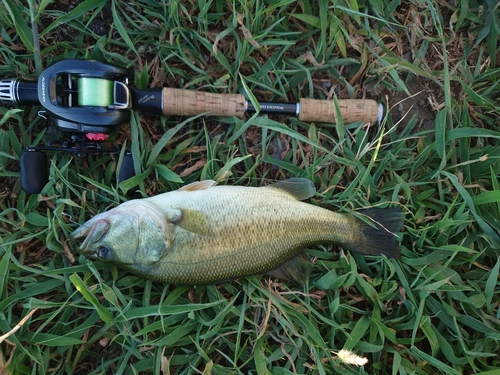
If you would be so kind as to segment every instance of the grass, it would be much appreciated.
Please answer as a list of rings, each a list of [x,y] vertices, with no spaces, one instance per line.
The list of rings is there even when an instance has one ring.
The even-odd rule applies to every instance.
[[[500,246],[499,129],[498,6],[495,1],[332,1],[212,1],[186,2],[147,0],[123,1],[81,0],[71,9],[64,1],[0,1],[0,78],[13,76],[34,79],[41,70],[62,58],[93,58],[136,69],[136,86],[167,86],[218,92],[241,92],[261,100],[294,102],[300,97],[330,98],[334,94],[342,98],[372,97],[387,100],[390,112],[381,127],[325,126],[279,116],[240,119],[166,118],[134,113],[130,125],[120,128],[115,143],[133,152],[137,177],[118,185],[115,172],[121,158],[103,154],[80,160],[69,154],[55,153],[50,156],[50,182],[39,196],[29,196],[19,189],[18,159],[24,147],[38,143],[50,136],[36,108],[0,109],[0,327],[1,337],[19,324],[18,330],[0,343],[0,374],[293,374],[498,374],[500,345]],[[296,175],[313,180],[319,192],[311,203],[346,211],[373,206],[400,205],[406,212],[406,225],[401,235],[402,257],[398,260],[364,257],[321,246],[306,249],[315,263],[305,287],[265,277],[253,277],[206,287],[173,286],[152,283],[100,262],[87,262],[81,255],[70,261],[68,235],[79,223],[125,200],[169,191],[192,181],[211,178],[233,184],[257,186]],[[342,363],[335,353],[348,348],[370,361],[362,367]]]

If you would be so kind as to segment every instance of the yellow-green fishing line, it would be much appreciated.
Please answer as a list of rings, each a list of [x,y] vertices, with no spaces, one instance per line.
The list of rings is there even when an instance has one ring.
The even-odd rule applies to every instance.
[[[83,77],[78,79],[78,106],[97,106],[106,107],[113,104],[113,81],[107,80],[108,79],[94,78]]]

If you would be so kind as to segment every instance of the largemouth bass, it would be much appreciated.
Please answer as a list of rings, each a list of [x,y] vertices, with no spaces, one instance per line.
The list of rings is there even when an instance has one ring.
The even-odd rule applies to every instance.
[[[84,239],[78,250],[90,259],[112,262],[140,276],[172,284],[207,284],[255,274],[269,274],[302,282],[307,274],[308,262],[304,259],[303,248],[309,245],[323,243],[334,243],[346,249],[370,255],[384,255],[391,258],[399,256],[400,249],[394,234],[402,228],[404,217],[402,211],[396,208],[363,210],[359,212],[366,217],[366,221],[349,214],[342,214],[300,201],[313,196],[316,191],[312,181],[300,178],[293,178],[264,187],[216,186],[214,181],[204,181],[192,183],[177,190],[148,198],[128,201],[111,210],[97,215],[82,225],[71,234],[71,239]]]

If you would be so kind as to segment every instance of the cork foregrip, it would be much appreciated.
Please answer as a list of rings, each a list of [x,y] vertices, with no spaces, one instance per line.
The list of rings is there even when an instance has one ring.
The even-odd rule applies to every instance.
[[[348,124],[360,121],[364,123],[376,123],[379,116],[379,107],[377,102],[373,100],[355,99],[347,99],[342,100],[338,100],[338,105],[342,118],[343,124]],[[299,120],[306,122],[314,122],[337,123],[337,114],[334,100],[327,100],[303,99],[300,100],[300,109]]]
[[[245,110],[245,99],[243,95],[237,94],[216,94],[197,91],[171,88],[163,88],[162,97],[162,115],[168,115],[191,116],[207,112],[213,116],[232,116],[243,117]]]

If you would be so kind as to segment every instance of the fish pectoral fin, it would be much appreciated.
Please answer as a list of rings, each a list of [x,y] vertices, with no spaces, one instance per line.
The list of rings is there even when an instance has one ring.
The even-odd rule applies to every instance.
[[[180,209],[181,213],[181,218],[175,224],[184,229],[190,232],[200,235],[204,236],[209,234],[209,227],[207,219],[205,215],[201,212],[196,210],[188,209]]]
[[[289,260],[284,263],[277,268],[273,270],[266,272],[266,275],[283,279],[293,281],[299,284],[304,284],[308,277],[311,265],[305,253],[301,252],[300,254]]]
[[[316,191],[314,184],[310,180],[303,178],[291,178],[286,180],[281,181],[274,184],[263,187],[263,189],[269,189],[269,188],[281,190],[286,193],[298,200],[304,200],[310,198],[315,195]]]
[[[172,207],[164,211],[168,222],[171,225],[166,228],[168,236],[172,242],[175,237],[177,227],[180,227],[188,231],[201,235],[207,235],[209,231],[207,218],[203,213],[197,210]]]
[[[205,180],[201,181],[196,181],[184,186],[177,190],[180,191],[189,191],[204,190],[216,185],[216,182],[213,180]]]

